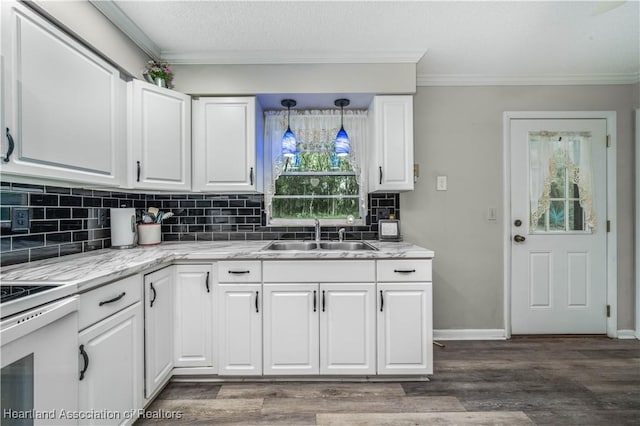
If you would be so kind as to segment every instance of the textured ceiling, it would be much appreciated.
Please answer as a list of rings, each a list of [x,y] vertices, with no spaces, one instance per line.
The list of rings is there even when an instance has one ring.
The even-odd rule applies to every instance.
[[[506,2],[364,1],[356,2],[334,1],[117,1],[113,2],[150,40],[155,54],[172,63],[302,63],[327,62],[417,62],[417,77],[442,81],[472,79],[546,79],[637,79],[640,68],[640,2],[634,0],[615,2]]]

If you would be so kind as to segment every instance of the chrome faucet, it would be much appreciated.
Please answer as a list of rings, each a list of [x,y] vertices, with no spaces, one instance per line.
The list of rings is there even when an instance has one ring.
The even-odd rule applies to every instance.
[[[316,242],[320,242],[321,238],[321,233],[320,222],[318,218],[316,218],[314,219],[315,227],[315,240]]]
[[[340,228],[338,232],[339,241],[342,242],[344,241],[344,237],[346,232],[346,229],[344,228]]]

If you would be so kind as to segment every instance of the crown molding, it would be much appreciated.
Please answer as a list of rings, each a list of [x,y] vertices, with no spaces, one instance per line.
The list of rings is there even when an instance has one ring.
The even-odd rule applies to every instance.
[[[148,55],[155,59],[161,59],[161,53],[159,47],[111,0],[90,0],[88,1],[118,28],[125,34],[142,50]]]
[[[522,76],[502,75],[490,75],[454,74],[450,75],[440,74],[417,74],[417,86],[516,86],[539,85],[601,85],[634,84],[640,82],[640,72],[635,73],[597,74],[574,74],[545,76],[529,75]]]
[[[297,64],[337,64],[392,63],[409,63],[416,64],[424,55],[425,51],[397,51],[363,52],[315,51],[298,51],[276,50],[272,51],[256,50],[236,52],[230,51],[206,52],[194,52],[188,53],[180,52],[162,51],[160,56],[163,60],[172,64]]]

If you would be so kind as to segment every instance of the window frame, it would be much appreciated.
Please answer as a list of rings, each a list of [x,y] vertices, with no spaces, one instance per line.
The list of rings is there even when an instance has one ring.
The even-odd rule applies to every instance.
[[[352,169],[352,172],[358,180],[359,189],[357,198],[359,210],[359,217],[354,217],[350,221],[350,215],[343,218],[318,218],[322,226],[365,226],[367,223],[367,216],[369,211],[368,198],[368,184],[366,180],[366,171],[364,173],[357,170]],[[303,227],[314,226],[315,222],[315,218],[278,218],[272,216],[272,201],[278,197],[275,193],[270,193],[269,200],[271,205],[265,206],[266,218],[266,226],[282,226]],[[273,153],[272,139],[267,135],[267,126],[265,122],[265,153],[267,153],[264,158],[265,172],[265,195],[271,182],[271,172],[275,157]],[[316,174],[320,176],[329,176],[333,174],[348,175],[352,175],[343,171],[331,171],[327,170],[326,172],[308,172],[292,171],[291,174]],[[363,144],[363,151],[359,154],[365,156],[359,160],[360,167],[364,166],[366,170],[366,151]],[[314,110],[302,110],[295,113],[309,114],[316,111]],[[367,120],[367,111],[358,110],[354,113],[365,113],[364,119]],[[336,111],[317,111],[321,114],[334,113]],[[295,116],[292,110],[291,118],[293,122]],[[275,192],[275,180],[274,185],[273,191]],[[365,122],[365,128],[369,125]],[[364,177],[365,181],[359,181]],[[267,112],[265,111],[265,121]],[[345,120],[347,118],[345,110]]]

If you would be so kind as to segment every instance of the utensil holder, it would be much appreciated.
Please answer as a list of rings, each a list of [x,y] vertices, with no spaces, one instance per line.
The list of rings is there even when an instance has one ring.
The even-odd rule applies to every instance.
[[[155,245],[160,244],[161,240],[161,223],[151,223],[147,224],[139,223],[138,226],[138,245],[146,246],[151,245]]]

